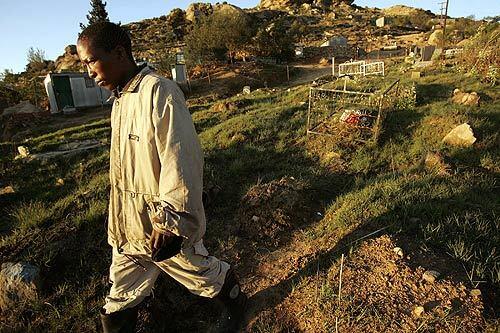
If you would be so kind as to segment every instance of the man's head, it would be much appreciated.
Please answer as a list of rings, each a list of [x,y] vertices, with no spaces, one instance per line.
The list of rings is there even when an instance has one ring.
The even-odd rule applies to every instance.
[[[89,26],[80,33],[77,44],[77,50],[80,59],[87,69],[89,76],[96,80],[97,84],[110,90],[114,90],[116,87],[125,85],[128,81],[131,70],[135,69],[135,64],[132,54],[130,38],[125,30],[116,24],[108,22],[99,22]]]

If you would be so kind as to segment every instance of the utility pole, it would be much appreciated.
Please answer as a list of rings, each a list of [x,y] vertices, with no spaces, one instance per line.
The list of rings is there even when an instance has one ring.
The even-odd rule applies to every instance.
[[[447,0],[439,3],[440,7],[440,21],[444,22],[443,23],[443,34],[442,39],[441,46],[443,50],[443,54],[444,54],[444,50],[446,38],[446,28],[447,22],[448,10],[449,0]]]

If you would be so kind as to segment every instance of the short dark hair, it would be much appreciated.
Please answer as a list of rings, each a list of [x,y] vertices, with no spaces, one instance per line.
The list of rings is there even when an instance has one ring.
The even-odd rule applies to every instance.
[[[127,31],[121,27],[121,26],[111,22],[97,22],[86,27],[78,36],[78,41],[83,40],[91,41],[95,47],[101,48],[108,52],[114,49],[118,46],[124,47],[130,60],[134,61],[133,59],[131,41],[130,37]]]

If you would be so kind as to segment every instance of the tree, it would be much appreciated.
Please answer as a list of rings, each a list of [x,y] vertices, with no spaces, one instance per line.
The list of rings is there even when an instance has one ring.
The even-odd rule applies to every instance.
[[[43,50],[36,48],[38,49],[33,49],[35,48],[31,47],[28,49],[27,56],[27,61],[29,64],[32,63],[43,63],[45,60],[45,53]]]
[[[272,57],[278,60],[287,60],[293,57],[295,37],[296,39],[296,32],[290,29],[285,19],[279,19],[267,26],[261,27],[258,30],[254,39],[254,46],[258,54],[262,56]]]
[[[39,49],[35,49],[32,47],[30,47],[27,52],[27,63],[28,61],[26,68],[29,72],[30,70],[35,71],[40,71],[46,67],[46,64],[45,53],[43,50]]]
[[[107,2],[102,3],[102,0],[91,0],[90,4],[92,9],[90,10],[88,15],[86,16],[89,24],[87,25],[91,25],[98,22],[109,22],[108,14],[105,8],[107,4]],[[82,30],[86,28],[86,27],[83,23],[79,23]]]
[[[17,82],[17,76],[19,75],[14,74],[14,72],[10,69],[4,69],[3,73],[0,74],[0,82],[4,83],[2,84],[12,85]]]
[[[202,16],[194,25],[193,29],[186,37],[186,52],[189,60],[193,62],[204,62],[218,60],[232,59],[237,51],[242,50],[248,46],[252,31],[249,21],[244,14],[230,13],[219,11],[207,16]]]

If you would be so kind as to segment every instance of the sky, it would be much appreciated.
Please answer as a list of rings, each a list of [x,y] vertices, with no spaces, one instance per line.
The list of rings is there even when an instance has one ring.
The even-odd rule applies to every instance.
[[[75,44],[80,22],[87,23],[86,15],[90,9],[90,0],[0,0],[0,74],[7,68],[17,73],[24,70],[27,62],[27,51],[31,47],[45,51],[46,59],[54,60],[63,53],[66,45]],[[201,2],[201,0],[145,0],[108,0],[106,8],[112,22],[119,22],[123,24],[168,14],[172,8],[186,9],[191,2]],[[470,0],[449,0],[449,16],[456,17],[473,15],[477,18],[500,15],[500,0],[476,0],[472,7]],[[402,4],[427,9],[436,13],[440,10],[438,3],[444,0],[355,0],[356,5],[383,8],[398,4]],[[249,8],[257,6],[260,0],[230,0],[227,2],[243,8]],[[209,1],[215,3],[218,1]]]

